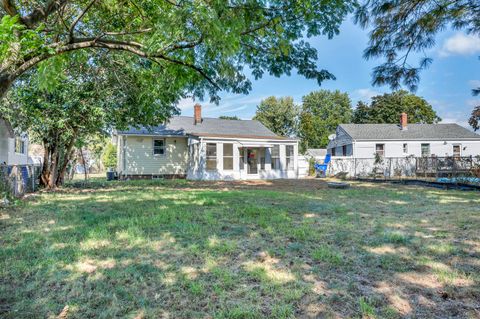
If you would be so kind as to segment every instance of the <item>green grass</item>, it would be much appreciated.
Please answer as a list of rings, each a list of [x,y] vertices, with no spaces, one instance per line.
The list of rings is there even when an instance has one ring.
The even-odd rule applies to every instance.
[[[261,182],[254,186],[243,183],[226,183],[154,180],[106,183],[102,177],[85,184],[80,179],[59,192],[41,192],[10,209],[0,211],[0,318],[54,318],[64,311],[68,318],[160,318],[290,318],[331,317],[354,318],[450,317],[475,318],[480,306],[480,196],[478,192],[447,191],[417,187],[378,185],[354,183],[348,190],[327,189],[322,180]]]

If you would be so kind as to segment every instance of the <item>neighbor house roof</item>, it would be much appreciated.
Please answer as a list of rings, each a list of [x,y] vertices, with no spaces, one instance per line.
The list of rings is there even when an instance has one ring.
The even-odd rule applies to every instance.
[[[124,131],[116,131],[120,135],[141,135],[164,136],[184,136],[189,135],[200,136],[223,137],[233,137],[279,139],[288,139],[277,135],[256,120],[229,120],[213,118],[203,118],[201,123],[194,124],[194,118],[185,116],[176,116],[171,118],[167,124],[153,127],[144,127],[136,128],[132,127]]]
[[[457,124],[408,124],[407,129],[403,131],[398,124],[340,124],[340,128],[344,130],[352,139],[357,140],[444,140],[467,139],[476,139],[480,140],[480,135],[477,134]]]
[[[327,152],[327,149],[307,149],[305,154],[313,157],[322,157],[326,156]]]

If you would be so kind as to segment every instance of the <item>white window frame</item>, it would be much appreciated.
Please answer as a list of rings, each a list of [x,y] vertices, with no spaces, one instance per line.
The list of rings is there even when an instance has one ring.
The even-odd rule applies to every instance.
[[[452,156],[456,157],[455,156],[461,157],[462,155],[462,145],[460,144],[453,144],[452,147]],[[459,148],[459,154],[457,155],[455,155],[455,153],[454,149],[457,145]]]
[[[385,157],[385,144],[383,143],[376,143],[375,146],[375,154],[377,154],[382,157]],[[382,149],[381,154],[377,148],[378,145],[381,145],[382,147]]]
[[[26,146],[25,140],[18,136],[16,136],[14,140],[14,151],[16,154],[20,154],[25,155],[25,144]],[[17,151],[17,144],[21,145],[20,146],[20,152]]]
[[[231,171],[234,169],[233,158],[234,147],[233,143],[223,143],[223,170],[226,171]],[[232,151],[231,155],[225,155],[225,146],[230,144]],[[225,159],[231,159],[232,167],[227,169],[225,167]]]
[[[217,145],[216,143],[206,143],[205,146],[205,158],[206,156],[205,169],[207,171],[217,171],[217,164],[218,166],[217,156],[218,152]],[[208,146],[210,145],[214,145],[215,147],[215,154],[211,156],[208,155]],[[208,161],[210,160],[214,160],[215,162],[214,169],[209,169],[208,166]]]
[[[280,152],[280,145],[273,145],[273,146],[271,149],[271,169],[274,170],[281,170]],[[278,152],[276,156],[272,155],[274,154],[273,150],[274,148],[278,148]],[[276,167],[275,162],[276,160],[278,164],[278,167]]]
[[[286,166],[286,170],[294,170],[294,160],[295,156],[294,151],[294,146],[292,145],[286,145],[285,148],[285,153],[286,161],[285,159]],[[289,156],[288,154],[288,150],[286,149],[290,148],[291,146],[292,154]],[[289,164],[290,162],[290,166]]]
[[[421,143],[421,157],[430,157],[431,155],[431,147],[430,143]],[[428,155],[424,155],[423,150],[423,146],[428,146]]]
[[[153,138],[152,141],[152,152],[153,156],[158,157],[162,157],[166,156],[166,139],[164,138]],[[155,147],[155,141],[163,141],[163,146],[161,147]],[[156,154],[155,151],[157,149],[162,149],[163,147],[163,154]]]

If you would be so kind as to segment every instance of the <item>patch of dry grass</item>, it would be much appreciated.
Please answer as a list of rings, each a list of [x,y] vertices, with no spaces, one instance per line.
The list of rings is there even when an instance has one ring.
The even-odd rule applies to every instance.
[[[139,318],[339,318],[362,317],[366,318],[441,317],[474,318],[480,316],[480,195],[474,192],[445,191],[418,187],[358,184],[347,190],[329,190],[321,180],[240,182],[136,181],[107,183],[97,179],[85,189],[71,187],[56,193],[42,193],[12,210],[0,211],[0,318],[54,317],[73,318],[93,317],[98,318],[124,317]]]

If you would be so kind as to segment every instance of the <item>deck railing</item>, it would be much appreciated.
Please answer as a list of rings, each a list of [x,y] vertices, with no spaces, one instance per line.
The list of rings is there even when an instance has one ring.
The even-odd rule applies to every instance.
[[[417,178],[433,180],[437,180],[442,179],[446,181],[450,180],[453,181],[480,184],[480,156],[457,157],[400,157],[370,158],[363,158],[333,157],[329,166],[328,175],[340,175],[341,177],[354,178],[395,179],[406,179]]]

